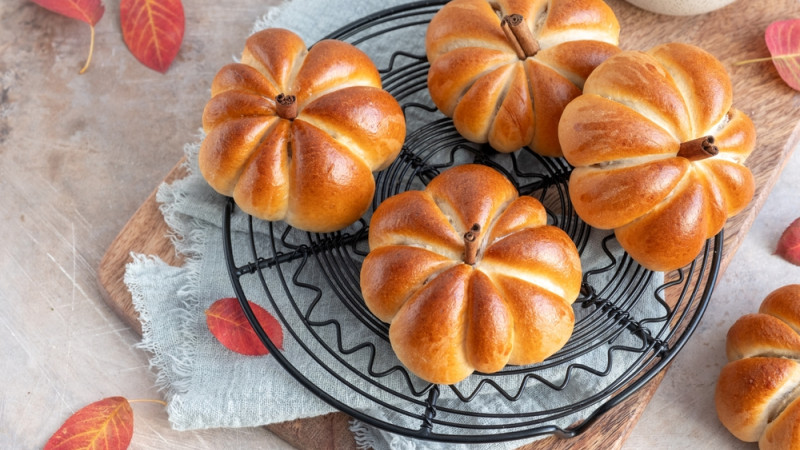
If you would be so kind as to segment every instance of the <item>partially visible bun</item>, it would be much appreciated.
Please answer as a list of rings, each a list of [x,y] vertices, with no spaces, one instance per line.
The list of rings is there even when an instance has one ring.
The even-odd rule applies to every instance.
[[[729,363],[723,367],[717,383],[715,401],[718,416],[723,425],[736,437],[747,442],[759,442],[760,449],[800,449],[800,352],[800,285],[786,285],[774,291],[764,299],[758,313],[745,315],[735,322],[728,332],[726,346]]]

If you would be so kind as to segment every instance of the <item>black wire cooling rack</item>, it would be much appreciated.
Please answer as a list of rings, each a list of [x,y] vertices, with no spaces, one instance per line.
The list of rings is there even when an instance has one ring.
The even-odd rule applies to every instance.
[[[396,162],[376,176],[376,192],[372,208],[358,223],[340,232],[325,234],[306,233],[278,223],[264,222],[243,214],[230,199],[224,211],[224,248],[234,290],[254,329],[279,363],[306,388],[334,407],[363,422],[396,434],[442,442],[475,443],[507,441],[553,434],[563,437],[575,437],[658,374],[689,339],[705,310],[718,273],[722,250],[722,233],[707,242],[704,250],[691,265],[663,276],[643,269],[619,248],[612,234],[592,229],[577,217],[568,198],[567,183],[571,168],[563,159],[545,158],[524,149],[511,154],[498,154],[486,146],[465,141],[429,101],[426,84],[428,65],[421,42],[406,37],[424,36],[426,24],[444,1],[412,3],[382,11],[349,24],[328,37],[348,41],[368,52],[380,69],[385,87],[403,106],[409,125],[406,142]],[[577,319],[572,337],[562,349],[539,365],[510,366],[494,374],[476,373],[454,386],[430,385],[410,374],[395,357],[388,340],[388,326],[369,313],[359,292],[360,265],[368,251],[367,238],[370,213],[385,198],[408,189],[421,189],[442,170],[461,163],[486,164],[504,173],[522,194],[538,198],[547,209],[549,222],[567,231],[583,256],[593,251],[595,265],[585,272],[580,296],[573,306]],[[263,304],[274,313],[284,328],[284,351],[275,347],[255,318],[246,300]],[[244,216],[245,230],[234,230],[232,217]],[[323,389],[333,383],[341,384],[341,389]]]

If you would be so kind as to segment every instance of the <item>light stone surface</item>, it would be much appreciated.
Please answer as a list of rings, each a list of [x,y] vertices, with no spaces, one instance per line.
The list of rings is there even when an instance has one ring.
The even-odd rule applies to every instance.
[[[39,448],[70,414],[86,404],[110,396],[151,399],[160,397],[145,353],[133,347],[139,339],[103,302],[95,271],[106,249],[130,217],[182,155],[182,145],[195,140],[211,79],[218,68],[234,58],[255,19],[278,0],[239,0],[235,2],[185,1],[187,30],[179,56],[165,76],[140,65],[123,45],[118,18],[118,2],[105,2],[106,13],[97,26],[94,58],[87,74],[78,75],[89,47],[89,27],[84,23],[58,16],[26,0],[7,0],[0,3],[0,273],[0,337],[3,368],[0,372],[0,448]],[[742,314],[756,311],[762,298],[777,287],[800,282],[800,269],[771,254],[783,229],[800,214],[800,157],[797,150],[716,289],[699,329],[676,359],[624,448],[757,448],[737,441],[718,423],[713,407],[713,392],[719,370],[724,363],[724,338],[728,327]],[[164,409],[154,403],[134,404],[136,426],[131,448],[289,448],[262,428],[179,432],[170,429]]]

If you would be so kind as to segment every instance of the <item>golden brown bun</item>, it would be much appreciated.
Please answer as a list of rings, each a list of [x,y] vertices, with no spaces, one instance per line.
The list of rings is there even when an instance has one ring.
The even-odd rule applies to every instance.
[[[405,137],[405,122],[402,110],[395,99],[382,89],[379,74],[366,54],[349,44],[333,40],[320,41],[309,52],[302,40],[291,31],[273,28],[256,33],[247,40],[240,63],[226,65],[220,70],[212,83],[211,98],[204,109],[203,124],[206,135],[198,155],[200,171],[209,184],[221,194],[232,197],[243,211],[261,219],[273,221],[283,220],[299,229],[318,232],[334,231],[346,227],[359,219],[369,206],[374,194],[374,172],[385,168],[397,157]],[[275,101],[280,94],[296,97],[297,117],[282,117]]]
[[[647,52],[627,51],[615,55],[596,68],[588,78],[582,94],[566,107],[559,124],[559,137],[565,157],[574,168],[569,183],[570,198],[578,215],[594,228],[614,229],[621,246],[637,261],[650,270],[665,271],[681,268],[694,260],[707,240],[721,230],[726,220],[746,207],[754,194],[754,178],[743,163],[755,147],[756,129],[747,116],[732,107],[732,90],[730,80],[722,64],[704,50],[687,44],[671,43],[656,47]],[[691,158],[679,153],[681,143],[712,135],[720,153],[705,159]]]
[[[489,144],[499,152],[510,152],[528,145],[537,153],[548,156],[561,156],[557,128],[559,117],[567,103],[579,95],[585,79],[597,65],[618,51],[619,24],[612,10],[600,0],[567,1],[563,0],[503,0],[495,2],[484,0],[453,0],[445,5],[431,20],[426,33],[426,53],[431,66],[428,76],[428,87],[434,103],[446,115],[453,118],[456,129],[469,141]],[[541,49],[534,55],[520,57],[501,26],[501,16],[520,13],[525,19],[524,26],[531,30]]]
[[[791,449],[800,448],[800,361],[800,338],[795,327],[800,321],[800,285],[788,285],[774,291],[764,299],[759,313],[742,316],[728,331],[726,346],[729,363],[723,367],[718,380],[715,396],[716,409],[721,422],[732,434],[743,441],[752,442],[758,441],[761,449]]]
[[[498,371],[508,364],[523,365],[542,361],[562,347],[571,335],[574,323],[572,304],[578,296],[582,277],[580,259],[575,245],[565,232],[547,224],[547,215],[542,205],[532,197],[521,197],[505,176],[486,166],[470,164],[451,168],[434,178],[424,191],[408,191],[391,197],[382,202],[372,216],[369,233],[370,252],[361,267],[361,289],[366,305],[380,319],[391,324],[389,333],[391,344],[401,362],[418,376],[432,383],[451,384],[460,381],[476,370],[489,373]],[[465,235],[476,226],[475,238],[468,247]]]

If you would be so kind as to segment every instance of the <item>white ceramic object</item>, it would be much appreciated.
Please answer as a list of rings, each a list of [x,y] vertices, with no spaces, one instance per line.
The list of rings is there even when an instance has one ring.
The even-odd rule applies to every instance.
[[[626,0],[630,3],[645,10],[660,14],[680,16],[702,14],[727,6],[736,0]]]

